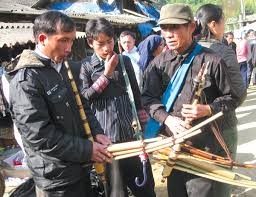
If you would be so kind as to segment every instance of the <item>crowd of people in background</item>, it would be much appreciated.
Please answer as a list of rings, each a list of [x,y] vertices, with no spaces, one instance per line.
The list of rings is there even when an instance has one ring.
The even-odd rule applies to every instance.
[[[28,166],[32,172],[36,187],[37,195],[41,197],[50,196],[86,196],[91,192],[89,175],[83,174],[90,171],[89,165],[92,161],[101,163],[110,162],[112,155],[105,150],[109,144],[125,142],[135,140],[132,127],[133,116],[130,99],[126,91],[126,86],[121,65],[123,60],[129,78],[136,108],[140,122],[146,130],[151,120],[161,123],[161,132],[168,136],[176,136],[213,114],[223,111],[224,117],[218,125],[232,157],[235,158],[237,141],[237,122],[235,110],[246,98],[246,90],[250,84],[256,85],[256,33],[253,29],[243,33],[239,38],[235,39],[232,32],[224,33],[225,20],[223,10],[219,6],[211,4],[205,4],[198,9],[195,14],[195,21],[191,8],[184,4],[168,4],[162,7],[158,24],[161,30],[161,35],[150,35],[140,42],[136,41],[136,32],[124,31],[119,35],[119,55],[114,51],[115,37],[114,28],[106,19],[100,18],[91,20],[87,23],[85,32],[88,45],[93,49],[94,54],[82,60],[80,66],[75,68],[71,66],[83,101],[84,107],[89,115],[89,121],[95,141],[91,142],[86,139],[82,126],[78,126],[81,122],[75,100],[75,96],[64,68],[63,62],[70,53],[73,42],[75,38],[76,30],[73,20],[64,14],[56,11],[50,11],[39,16],[35,21],[34,31],[36,46],[29,42],[24,48],[31,50],[23,51],[24,47],[15,44],[9,51],[6,44],[0,50],[1,62],[10,61],[22,52],[21,58],[15,68],[6,74],[13,90],[10,94],[10,103],[16,126],[21,136],[28,159]],[[230,188],[207,179],[174,170],[168,178],[167,190],[169,196],[192,197],[228,196]],[[132,157],[115,164],[120,170],[118,195],[128,196],[128,186],[135,196],[156,196],[154,189],[154,180],[150,163],[147,163],[148,181],[144,187],[138,188],[134,182],[134,177],[141,171],[139,157]],[[203,89],[199,104],[191,105],[192,82],[205,62],[209,64],[205,87]],[[226,154],[219,145],[212,133],[191,139],[191,143],[196,147],[222,156]],[[107,164],[108,177],[113,176],[112,170],[113,164]],[[170,100],[165,96],[171,94],[176,95]],[[118,182],[113,183],[109,180],[110,187]]]
[[[234,50],[235,53],[238,61],[241,74],[243,79],[244,85],[248,88],[250,84],[255,85],[256,85],[256,78],[254,69],[256,66],[256,48],[255,50],[256,44],[256,31],[252,29],[247,30],[249,31],[245,31],[241,32],[240,36],[235,37],[233,32],[229,32],[225,33],[224,37],[223,42],[224,43]]]

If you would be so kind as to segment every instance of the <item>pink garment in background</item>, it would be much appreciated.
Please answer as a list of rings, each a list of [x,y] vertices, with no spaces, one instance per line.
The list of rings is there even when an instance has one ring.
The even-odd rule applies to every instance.
[[[243,39],[241,40],[240,40],[235,44],[237,44],[236,51],[238,63],[240,63],[248,60],[249,52],[249,45],[247,41],[248,40]]]

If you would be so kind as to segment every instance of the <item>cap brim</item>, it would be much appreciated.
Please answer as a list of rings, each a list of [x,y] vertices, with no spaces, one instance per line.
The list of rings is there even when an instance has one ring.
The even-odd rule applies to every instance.
[[[161,19],[163,20],[160,19],[157,24],[157,25],[172,24],[185,24],[191,22],[189,21],[184,19],[170,18],[168,19]]]

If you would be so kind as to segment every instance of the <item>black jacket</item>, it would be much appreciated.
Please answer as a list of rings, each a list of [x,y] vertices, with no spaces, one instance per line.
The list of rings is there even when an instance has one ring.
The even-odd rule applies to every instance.
[[[224,61],[211,50],[204,47],[203,48],[200,53],[194,59],[186,77],[185,82],[179,95],[175,101],[172,109],[169,113],[178,117],[182,117],[181,114],[182,104],[189,104],[192,96],[193,80],[197,75],[203,63],[209,62],[209,66],[206,78],[206,82],[200,99],[202,104],[209,104],[213,112],[216,113],[222,111],[226,114],[235,110],[237,106],[241,103],[240,93],[236,91],[231,84],[231,82],[227,67]],[[178,55],[170,51],[166,51],[154,59],[146,70],[144,76],[144,84],[142,98],[144,104],[151,117],[162,123],[163,123],[169,114],[165,109],[161,102],[161,98],[167,87],[171,78],[179,66],[193,49],[195,45],[194,42],[184,54]],[[215,138],[212,134],[212,132],[204,132],[191,139],[194,145],[199,148],[205,148],[206,146],[212,149],[216,143],[213,139]],[[236,119],[233,117],[228,117],[219,119],[219,127],[223,129],[223,124],[227,124],[231,126],[236,126]]]
[[[44,189],[49,189],[74,183],[82,178],[88,171],[83,167],[85,163],[89,163],[92,152],[92,143],[86,139],[82,126],[77,105],[65,70],[65,66],[63,64],[59,74],[50,64],[50,61],[38,57],[33,51],[25,50],[21,55],[20,59],[14,71],[11,72],[12,79],[10,83],[10,99],[11,109],[13,113],[15,123],[21,134],[25,150],[28,156],[28,165],[31,171],[37,186]],[[88,106],[86,111],[93,134],[104,133],[98,122],[92,114]],[[71,70],[77,80],[80,68],[78,67]]]
[[[240,67],[237,60],[236,55],[232,48],[229,47],[225,45],[219,41],[215,39],[210,39],[209,41],[201,40],[198,42],[202,45],[213,50],[219,57],[223,59],[227,67],[227,71],[229,75],[230,79],[230,84],[228,85],[232,86],[233,91],[236,96],[240,106],[243,102],[246,98],[247,94],[247,91],[244,85],[241,74],[240,69]],[[234,126],[234,122],[237,122],[235,111],[236,110],[230,110],[229,112],[225,113],[226,120],[228,120],[224,126],[224,129],[227,128]],[[230,121],[233,120],[232,122]]]

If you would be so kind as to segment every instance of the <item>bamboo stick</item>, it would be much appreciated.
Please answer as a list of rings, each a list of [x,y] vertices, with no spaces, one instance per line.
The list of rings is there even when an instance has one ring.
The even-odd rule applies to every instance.
[[[247,180],[231,180],[225,177],[204,171],[204,170],[196,168],[190,165],[182,163],[178,161],[177,163],[178,164],[174,166],[174,169],[178,170],[192,174],[209,179],[216,181],[225,183],[242,187],[252,188],[256,189],[256,182],[251,181]]]
[[[178,134],[176,138],[180,138],[186,135],[187,135],[192,132],[199,129],[209,123],[222,116],[223,114],[223,112],[220,112],[212,116],[198,124],[184,132],[179,135]]]
[[[169,137],[171,138],[167,138],[158,142],[148,144],[147,146],[146,144],[144,148],[147,153],[150,153],[158,150],[163,149],[167,147],[169,147],[175,144],[174,142],[173,144],[173,138]],[[141,150],[136,152],[131,151],[131,153],[126,154],[122,155],[118,155],[120,154],[118,153],[117,152],[118,156],[112,158],[115,160],[123,159],[126,158],[130,157],[137,156],[143,153],[142,148]],[[174,141],[179,143],[184,141],[185,138],[186,140],[186,136],[183,136],[183,138],[177,139]],[[201,131],[199,130],[195,130],[197,131],[191,132],[193,133],[188,136],[190,137],[194,132],[194,135],[199,134],[197,133]],[[113,152],[112,154],[114,154]]]
[[[252,180],[251,179],[251,178],[247,176],[238,174],[218,166],[212,164],[201,159],[196,158],[185,154],[183,153],[182,153],[178,155],[178,160],[183,161],[183,162],[188,163],[194,166],[196,166],[200,168],[218,175],[227,177],[227,178],[235,180],[240,179]]]
[[[163,137],[155,137],[157,138],[146,139],[142,142],[141,140],[137,141],[128,142],[116,144],[110,145],[107,149],[107,151],[112,152],[122,151],[131,149],[142,148],[143,146],[143,145],[147,143],[151,143],[159,141],[163,139]],[[144,144],[143,143],[144,141]]]

